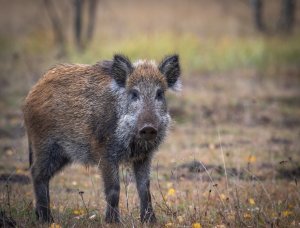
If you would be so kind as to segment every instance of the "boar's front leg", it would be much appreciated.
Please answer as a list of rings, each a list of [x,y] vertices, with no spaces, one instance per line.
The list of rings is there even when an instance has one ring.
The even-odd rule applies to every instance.
[[[119,169],[118,165],[113,163],[107,162],[102,162],[104,163],[101,167],[102,171],[102,175],[104,183],[105,193],[107,205],[106,210],[105,220],[108,224],[109,223],[119,222],[119,207],[118,209],[119,203],[120,186],[119,179]]]
[[[156,222],[156,218],[153,210],[151,201],[150,184],[150,177],[149,179],[150,171],[151,160],[150,158],[146,158],[145,160],[139,161],[134,162],[133,166],[135,175],[136,182],[140,200],[140,214],[142,223],[147,222],[154,223]]]

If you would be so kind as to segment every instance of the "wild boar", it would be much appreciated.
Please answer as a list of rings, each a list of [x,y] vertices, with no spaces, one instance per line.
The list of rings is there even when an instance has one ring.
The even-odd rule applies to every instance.
[[[99,62],[93,65],[67,64],[59,65],[49,70],[37,83],[31,90],[25,100],[23,109],[24,119],[28,137],[31,172],[36,202],[36,215],[41,222],[49,222],[53,221],[50,210],[49,182],[52,176],[68,164],[75,163],[98,166],[102,174],[107,205],[105,219],[109,223],[120,221],[118,206],[120,189],[119,176],[119,164],[126,163],[132,166],[136,181],[140,202],[140,214],[142,222],[156,222],[156,217],[151,203],[150,184],[150,167],[153,154],[158,148],[166,134],[170,121],[165,94],[168,88],[176,90],[180,87],[180,70],[179,59],[177,55],[168,56],[157,65],[154,61],[139,60],[133,64],[126,56],[116,54],[112,60]]]

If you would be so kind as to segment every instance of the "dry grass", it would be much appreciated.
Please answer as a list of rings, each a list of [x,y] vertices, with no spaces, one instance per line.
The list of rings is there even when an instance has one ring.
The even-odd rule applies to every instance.
[[[204,227],[221,225],[233,227],[256,226],[270,226],[277,227],[298,226],[300,221],[299,188],[297,181],[299,177],[299,102],[298,79],[291,84],[279,76],[277,81],[272,78],[262,78],[254,72],[237,72],[227,75],[202,75],[197,80],[184,79],[185,87],[181,95],[170,95],[170,108],[175,121],[168,138],[153,160],[152,187],[155,209],[158,216],[158,226],[180,227],[198,223]],[[75,164],[54,178],[51,184],[52,206],[56,223],[66,227],[73,226],[106,226],[102,219],[105,205],[100,176],[94,167],[87,169]],[[16,222],[28,226],[36,225],[33,214],[31,184],[9,183],[9,192],[6,191],[6,184],[2,180],[0,197],[2,208],[7,214],[11,213]],[[22,134],[18,137],[1,137],[1,144],[3,151],[1,155],[1,173],[17,174],[28,176],[27,163],[26,139]],[[127,167],[122,167],[121,200],[122,226],[140,226],[138,215],[138,199],[133,178]],[[7,122],[11,125],[20,123],[19,117],[14,116]],[[82,199],[78,191],[83,191]],[[240,78],[240,74],[248,75]]]

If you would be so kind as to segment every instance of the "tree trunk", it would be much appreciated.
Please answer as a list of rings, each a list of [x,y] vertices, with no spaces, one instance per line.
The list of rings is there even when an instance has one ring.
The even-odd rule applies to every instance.
[[[86,44],[91,42],[91,41],[93,37],[95,26],[96,12],[98,1],[99,0],[89,0],[89,12],[88,17],[89,15],[88,22],[87,35],[86,40]]]
[[[264,26],[262,17],[263,5],[263,1],[261,0],[250,0],[250,3],[252,8],[253,14],[254,24],[257,30],[262,31],[264,31]]]
[[[279,26],[281,30],[287,32],[291,32],[293,28],[295,17],[296,0],[282,0],[281,14],[279,22]]]
[[[82,30],[82,0],[74,0],[74,8],[75,6],[74,15],[74,25],[75,39],[76,45],[78,49],[78,50],[82,50],[82,34],[81,36]]]
[[[59,46],[60,51],[59,55],[62,56],[64,56],[66,52],[65,49],[65,37],[63,31],[62,25],[60,21],[54,5],[52,1],[50,0],[44,0],[44,4],[45,4],[48,15],[52,24],[54,34],[56,42]]]

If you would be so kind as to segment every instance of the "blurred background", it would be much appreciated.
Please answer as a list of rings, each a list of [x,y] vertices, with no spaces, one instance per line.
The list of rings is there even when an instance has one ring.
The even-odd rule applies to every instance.
[[[180,53],[184,72],[219,72],[242,68],[250,68],[264,70],[281,69],[286,66],[297,67],[299,60],[299,42],[300,20],[297,16],[300,7],[296,0],[275,0],[271,1],[257,0],[214,0],[210,1],[200,0],[186,0],[143,1],[126,0],[122,1],[112,0],[64,0],[60,1],[50,0],[9,1],[1,0],[1,62],[3,86],[7,78],[12,78],[10,70],[22,67],[22,75],[30,79],[35,75],[34,81],[41,75],[40,67],[44,70],[53,63],[65,61],[70,62],[93,63],[102,59],[111,58],[114,53],[122,52],[133,59],[142,58],[150,58],[159,59],[169,53]]]
[[[213,183],[211,177],[227,190],[225,194],[230,194],[228,188],[235,181],[253,181],[252,174],[269,186],[276,184],[274,200],[285,198],[280,194],[300,177],[300,1],[294,0],[99,0],[0,0],[0,167],[0,186],[4,187],[8,180],[23,187],[15,189],[16,193],[27,194],[27,200],[31,202],[32,196],[28,176],[27,144],[21,109],[22,103],[30,89],[50,66],[63,62],[93,64],[104,59],[111,59],[115,53],[123,53],[133,60],[150,58],[159,61],[168,54],[179,53],[182,69],[183,92],[176,94],[172,93],[168,94],[170,112],[174,121],[168,138],[154,160],[158,171],[157,179],[165,182],[160,186],[164,192],[174,188],[178,194],[177,203],[186,200],[192,205],[195,200],[194,183],[202,177],[197,188],[206,193]],[[68,171],[63,172],[54,182],[53,192],[62,192],[62,184],[69,189],[83,189],[88,192],[92,184],[86,180],[86,175],[99,175],[90,171],[73,172],[79,167],[73,167]],[[294,215],[293,219],[299,219],[299,203],[298,209],[285,217]],[[203,170],[203,164],[211,171],[209,178]],[[272,210],[281,211],[283,205],[277,207],[272,204]],[[96,202],[97,196],[91,192],[91,202]],[[291,192],[297,194],[297,188],[292,184]],[[190,211],[201,210],[198,203]],[[169,218],[167,214],[160,220],[167,222]],[[290,225],[291,220],[284,220],[286,226]],[[154,187],[154,195],[161,191]],[[245,219],[252,226],[255,221]],[[260,201],[266,206],[271,202]],[[201,220],[205,225],[214,224]],[[102,208],[102,204],[90,205]],[[245,195],[246,199],[250,193],[245,190]],[[8,199],[6,195],[2,195],[2,200]],[[158,195],[156,203],[162,202]],[[23,217],[18,220],[28,221]],[[133,202],[137,200],[133,194]],[[226,176],[227,188],[224,181]],[[224,222],[221,215],[219,220]],[[299,194],[295,199],[299,201]]]
[[[272,74],[279,71],[297,73],[300,60],[299,51],[299,42],[300,20],[299,15],[300,7],[296,0],[274,0],[270,1],[258,0],[189,0],[185,1],[175,0],[152,1],[116,0],[29,0],[25,2],[21,0],[1,0],[0,54],[1,62],[1,109],[20,104],[19,98],[24,96],[30,87],[48,67],[58,62],[87,63],[91,64],[104,59],[111,59],[114,53],[123,53],[134,60],[140,58],[153,58],[158,61],[164,56],[171,53],[178,53],[181,58],[184,78],[188,78],[190,74],[196,73],[200,81],[201,73],[227,72],[242,69],[249,69]]]

